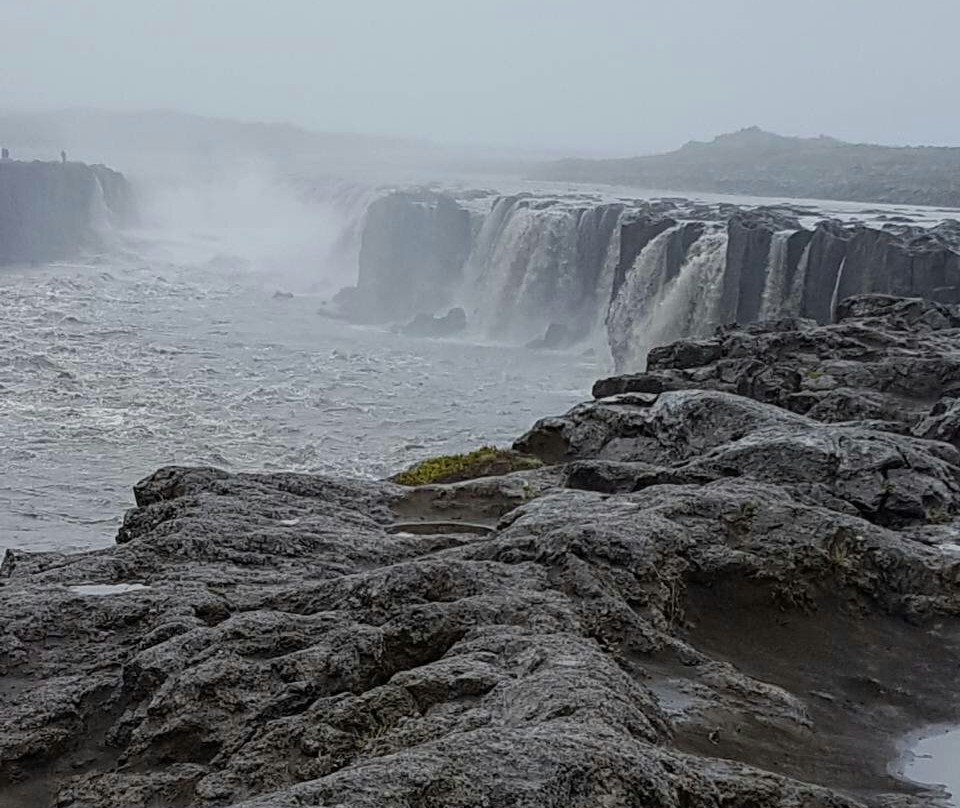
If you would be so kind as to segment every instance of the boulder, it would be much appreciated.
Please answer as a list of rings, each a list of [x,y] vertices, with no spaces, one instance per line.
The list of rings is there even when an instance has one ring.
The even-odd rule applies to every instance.
[[[444,337],[456,335],[466,330],[467,326],[467,319],[465,311],[461,308],[456,307],[451,309],[441,317],[421,313],[400,329],[403,334],[420,337]]]

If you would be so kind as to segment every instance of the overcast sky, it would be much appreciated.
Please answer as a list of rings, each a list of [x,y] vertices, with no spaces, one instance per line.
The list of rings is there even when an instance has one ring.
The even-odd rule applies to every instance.
[[[102,107],[117,109],[165,108],[253,120],[285,120],[317,129],[424,137],[442,143],[482,143],[554,149],[574,153],[636,153],[667,148],[752,124],[788,134],[829,134],[861,142],[960,144],[959,0],[448,0],[0,0],[0,106],[16,108]]]

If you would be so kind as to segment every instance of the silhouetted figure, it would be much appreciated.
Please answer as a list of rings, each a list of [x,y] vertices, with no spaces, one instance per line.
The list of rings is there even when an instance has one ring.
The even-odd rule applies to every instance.
[[[62,150],[60,154],[62,163],[66,165],[67,159],[67,154],[65,150]]]
[[[11,161],[9,149],[4,147],[5,148],[0,149],[0,162],[9,162]]]

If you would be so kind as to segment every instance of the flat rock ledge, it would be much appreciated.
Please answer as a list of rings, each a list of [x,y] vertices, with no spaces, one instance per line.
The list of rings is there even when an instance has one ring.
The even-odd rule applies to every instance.
[[[942,795],[896,778],[891,767],[906,732],[960,718],[960,451],[960,312],[925,301],[873,296],[843,301],[834,326],[795,321],[723,328],[714,338],[654,350],[646,373],[600,381],[593,401],[537,424],[516,445],[551,465],[496,478],[417,488],[286,474],[232,474],[205,468],[164,468],[140,483],[114,548],[76,555],[7,552],[0,573],[0,803],[5,808],[174,808],[187,806],[413,808],[648,806],[652,808],[903,808],[938,804]],[[443,529],[403,529],[421,521]]]

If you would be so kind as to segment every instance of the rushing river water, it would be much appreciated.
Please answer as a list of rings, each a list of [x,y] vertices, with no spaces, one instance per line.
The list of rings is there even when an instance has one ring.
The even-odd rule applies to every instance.
[[[947,805],[960,807],[960,728],[954,728],[923,737],[909,751],[902,767],[903,775],[918,783],[944,787],[949,794]]]
[[[540,416],[560,412],[588,395],[590,382],[604,369],[597,360],[501,346],[405,338],[381,329],[355,327],[318,317],[319,294],[274,298],[278,278],[248,269],[242,261],[210,255],[185,262],[141,243],[82,263],[0,270],[0,548],[75,549],[110,544],[124,510],[132,505],[131,484],[164,464],[211,464],[231,470],[290,470],[377,478],[429,455],[513,440]]]

